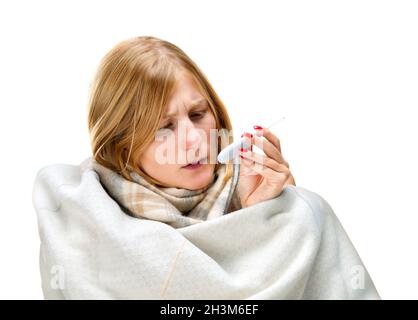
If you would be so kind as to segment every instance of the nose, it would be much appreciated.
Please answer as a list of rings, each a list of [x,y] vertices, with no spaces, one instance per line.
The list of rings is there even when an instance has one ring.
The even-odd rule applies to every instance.
[[[198,149],[199,145],[200,146],[202,138],[201,137],[198,130],[197,130],[193,124],[191,124],[187,126],[186,133],[186,141],[185,146],[186,144],[186,150],[194,149]]]

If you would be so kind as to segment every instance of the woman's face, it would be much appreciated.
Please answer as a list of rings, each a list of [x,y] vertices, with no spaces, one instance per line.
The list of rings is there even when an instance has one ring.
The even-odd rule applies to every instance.
[[[210,145],[211,129],[216,131],[216,124],[214,116],[210,109],[207,101],[197,89],[191,77],[186,74],[182,74],[177,83],[173,94],[169,100],[166,110],[160,123],[155,138],[138,161],[139,166],[149,175],[155,179],[169,186],[193,190],[205,187],[213,181],[215,164],[210,162]],[[186,165],[202,159],[204,163],[200,165],[192,167]]]

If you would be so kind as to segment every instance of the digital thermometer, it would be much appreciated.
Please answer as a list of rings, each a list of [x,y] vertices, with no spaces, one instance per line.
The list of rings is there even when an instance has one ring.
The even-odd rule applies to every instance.
[[[222,163],[226,163],[230,160],[234,158],[239,155],[240,149],[241,148],[246,149],[250,148],[251,144],[245,136],[239,140],[235,142],[234,142],[223,149],[219,154],[217,158],[218,162]],[[285,117],[282,117],[282,118],[275,122],[266,128],[270,128],[275,125],[279,122],[285,119]]]

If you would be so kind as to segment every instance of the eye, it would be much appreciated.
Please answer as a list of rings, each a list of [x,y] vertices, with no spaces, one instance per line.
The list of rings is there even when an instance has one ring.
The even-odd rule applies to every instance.
[[[207,111],[207,109],[197,112],[191,114],[191,118],[198,119],[203,118],[205,115]]]
[[[168,123],[168,124],[158,129],[161,129],[159,130],[164,129],[171,129],[173,125],[172,123]]]

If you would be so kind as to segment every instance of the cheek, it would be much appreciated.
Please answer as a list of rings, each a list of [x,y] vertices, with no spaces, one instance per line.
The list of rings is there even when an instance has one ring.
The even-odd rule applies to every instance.
[[[205,132],[206,140],[208,140],[209,142],[211,131],[211,130],[216,129],[216,123],[215,119],[212,114],[212,116],[208,116],[200,125],[199,128]]]
[[[155,163],[154,155],[155,153],[156,146],[153,144],[149,146],[141,156],[137,162],[139,165],[140,166],[144,168],[148,168],[154,165]]]
[[[141,159],[142,165],[146,168],[155,170],[155,169],[159,170],[162,169],[162,166],[171,164],[176,161],[177,145],[176,136],[170,136],[169,138],[162,141],[155,141],[150,145],[148,147],[144,153]]]
[[[205,130],[206,130],[208,134],[210,130],[211,129],[216,129],[216,121],[214,116],[212,115],[205,121],[204,126]]]

